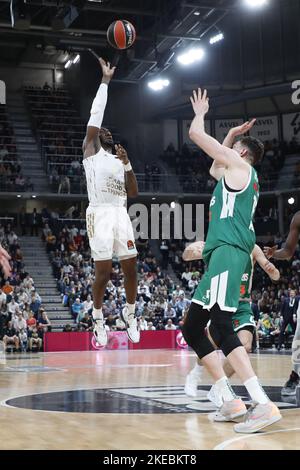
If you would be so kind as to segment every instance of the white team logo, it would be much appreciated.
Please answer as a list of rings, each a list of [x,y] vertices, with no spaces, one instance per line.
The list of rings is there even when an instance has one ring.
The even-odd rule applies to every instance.
[[[249,278],[249,274],[248,273],[244,273],[242,277],[242,282],[248,282]]]

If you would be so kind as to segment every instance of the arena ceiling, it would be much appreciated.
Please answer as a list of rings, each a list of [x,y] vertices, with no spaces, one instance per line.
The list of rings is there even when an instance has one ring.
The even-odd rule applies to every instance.
[[[247,86],[247,81],[257,78],[284,81],[290,72],[298,72],[300,60],[300,36],[298,22],[300,15],[300,0],[269,0],[269,6],[262,11],[254,13],[247,10],[241,5],[244,0],[104,0],[100,1],[78,0],[69,1],[55,0],[27,0],[26,7],[31,23],[27,30],[19,30],[11,27],[10,0],[0,0],[0,64],[18,66],[25,63],[63,65],[66,59],[66,52],[80,52],[92,47],[99,55],[111,57],[113,52],[106,42],[106,30],[112,21],[121,17],[130,21],[136,26],[138,39],[134,48],[121,54],[120,79],[138,81],[157,73],[163,74],[174,65],[176,53],[181,50],[192,45],[207,44],[210,36],[220,31],[224,33],[225,41],[209,49],[209,60],[213,65],[208,76],[212,81]],[[71,5],[76,8],[77,16],[68,27],[62,30],[53,30],[52,20],[64,7],[68,9]],[[191,70],[184,72],[184,80],[193,82],[199,75],[199,70]],[[12,0],[16,3],[23,0]]]

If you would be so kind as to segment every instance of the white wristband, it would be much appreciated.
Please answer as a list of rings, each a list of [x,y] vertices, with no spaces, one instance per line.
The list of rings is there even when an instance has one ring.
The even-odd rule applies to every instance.
[[[132,171],[132,167],[130,162],[128,163],[125,165],[124,164],[125,172],[127,172]]]

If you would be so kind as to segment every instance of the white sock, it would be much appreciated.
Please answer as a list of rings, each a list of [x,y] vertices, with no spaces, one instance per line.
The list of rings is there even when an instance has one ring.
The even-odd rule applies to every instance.
[[[130,314],[134,314],[135,312],[135,304],[130,304],[128,303],[126,304],[128,308],[128,313]]]
[[[269,399],[262,387],[256,376],[255,376],[250,379],[247,380],[244,384],[252,400],[257,403],[261,404],[265,404],[269,402]]]
[[[215,384],[216,389],[218,393],[222,396],[223,401],[231,401],[237,398],[226,376],[224,376],[224,377],[218,380]]]
[[[198,362],[196,362],[194,367],[191,371],[192,374],[197,376],[200,377],[202,373],[203,370],[203,366],[199,365]]]
[[[92,315],[94,320],[98,320],[102,319],[103,321],[103,317],[102,308],[98,309],[94,308],[93,309]]]

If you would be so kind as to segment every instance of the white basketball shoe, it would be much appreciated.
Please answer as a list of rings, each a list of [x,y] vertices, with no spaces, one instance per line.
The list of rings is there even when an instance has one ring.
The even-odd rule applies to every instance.
[[[248,434],[257,432],[273,424],[282,419],[282,417],[278,408],[274,403],[270,402],[265,404],[261,404],[253,403],[248,411],[246,416],[244,422],[235,425],[234,428],[235,432]]]
[[[140,331],[138,330],[137,323],[137,319],[134,313],[129,313],[128,308],[126,305],[122,310],[121,317],[126,326],[128,338],[133,343],[139,343],[140,339]]]
[[[93,332],[96,343],[100,346],[106,346],[108,341],[107,333],[105,327],[104,320],[103,318],[101,319],[94,320],[94,327]]]

